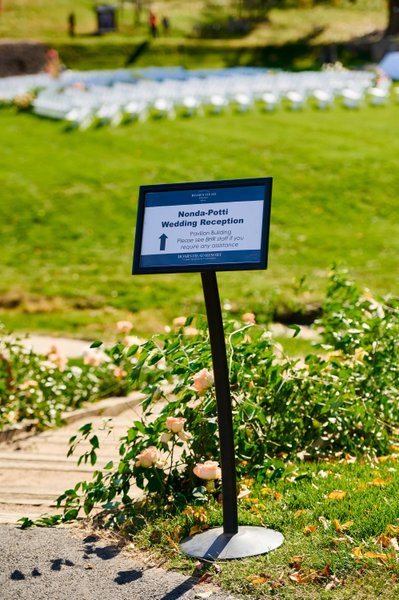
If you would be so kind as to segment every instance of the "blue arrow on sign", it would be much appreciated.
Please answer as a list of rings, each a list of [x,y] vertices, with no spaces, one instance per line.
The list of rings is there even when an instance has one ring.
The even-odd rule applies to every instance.
[[[160,251],[164,251],[166,248],[166,239],[169,237],[165,234],[162,234],[159,239],[160,239]]]

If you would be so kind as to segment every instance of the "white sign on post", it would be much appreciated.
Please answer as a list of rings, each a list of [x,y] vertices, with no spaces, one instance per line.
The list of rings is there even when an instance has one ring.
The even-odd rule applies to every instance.
[[[149,273],[215,270],[255,269],[266,268],[271,192],[271,178],[148,186],[141,186],[140,191],[133,273]]]
[[[234,438],[227,358],[222,315],[215,270],[265,269],[267,265],[267,256],[272,178],[256,179],[147,186],[140,187],[133,269],[133,274],[150,273],[170,273],[200,271],[207,315],[215,383],[222,482],[223,528],[215,528],[181,541],[180,549],[187,555],[208,560],[241,558],[265,553],[282,545],[283,537],[281,533],[261,527],[238,527],[236,467],[235,463]]]

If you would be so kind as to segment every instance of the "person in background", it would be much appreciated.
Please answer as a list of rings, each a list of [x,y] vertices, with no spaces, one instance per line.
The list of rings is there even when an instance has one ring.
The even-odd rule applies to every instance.
[[[75,13],[71,12],[68,16],[68,33],[70,37],[75,37],[76,19]]]
[[[158,22],[156,14],[151,10],[149,12],[149,25],[151,34],[153,38],[156,38],[157,36]]]
[[[61,70],[61,64],[58,52],[56,49],[52,48],[47,51],[46,56],[46,61],[45,70],[52,78],[56,79],[59,77]]]
[[[170,28],[170,23],[169,19],[165,14],[162,18],[162,22],[163,32],[165,36],[168,35]]]

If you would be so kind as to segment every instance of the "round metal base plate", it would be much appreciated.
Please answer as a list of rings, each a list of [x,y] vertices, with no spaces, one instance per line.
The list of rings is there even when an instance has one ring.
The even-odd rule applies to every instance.
[[[283,543],[284,539],[281,533],[270,529],[260,527],[248,526],[243,526],[238,528],[238,533],[234,534],[228,534],[223,532],[223,528],[215,528],[185,539],[180,546],[182,552],[190,556],[207,560],[217,560],[222,559],[227,560],[248,557],[266,553],[277,548]]]

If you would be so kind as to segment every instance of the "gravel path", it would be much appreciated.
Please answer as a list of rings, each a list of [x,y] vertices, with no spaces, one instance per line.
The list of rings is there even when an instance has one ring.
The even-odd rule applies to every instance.
[[[91,341],[60,337],[54,337],[42,335],[30,335],[20,341],[27,347],[31,348],[36,352],[42,354],[46,354],[52,345],[56,345],[64,356],[69,357],[78,357],[83,355],[88,351]],[[268,326],[273,336],[289,337],[293,337],[293,330],[279,323],[274,323]],[[301,326],[299,337],[304,340],[317,341],[320,339],[319,332],[312,328],[305,326]]]
[[[198,584],[197,578],[185,576],[156,567],[151,567],[122,551],[113,543],[76,527],[22,530],[10,525],[0,525],[0,596],[2,600],[70,600],[74,598],[81,600],[97,600],[101,598],[112,600],[189,600],[204,598],[212,600],[234,600],[232,596],[223,593],[210,584]]]
[[[37,353],[42,354],[46,354],[53,345],[57,346],[62,354],[67,357],[78,357],[83,355],[89,349],[91,342],[83,340],[69,338],[45,336],[46,335],[30,335],[27,337],[22,337],[19,341],[25,346],[32,349]]]
[[[0,446],[0,600],[97,600],[102,597],[111,600],[184,600],[204,599],[217,600],[235,600],[210,584],[198,585],[198,579],[147,565],[137,552],[134,557],[120,550],[115,544],[82,530],[78,526],[21,530],[15,523],[16,518],[54,512],[54,500],[70,481],[79,480],[90,474],[76,468],[76,459],[66,462],[67,441],[82,423],[101,421],[105,415],[114,414],[113,403],[118,404],[117,417],[113,419],[114,430],[102,443],[100,462],[117,456],[118,438],[135,414],[137,403],[128,399],[119,407],[122,399],[110,399],[97,406],[99,415],[80,416],[80,420],[58,430],[51,430],[24,440]],[[72,339],[33,335],[23,340],[23,344],[45,354],[54,343],[65,356],[81,356],[89,348],[90,342]]]
[[[60,494],[83,479],[90,479],[94,468],[101,468],[112,459],[116,464],[119,459],[119,440],[126,432],[131,422],[139,418],[141,413],[139,403],[142,396],[136,392],[125,398],[112,398],[90,405],[76,412],[76,417],[81,417],[60,428],[51,429],[13,441],[0,442],[0,523],[17,523],[18,519],[24,516],[34,519],[45,513],[50,514],[55,512],[56,500]],[[89,422],[92,423],[100,442],[100,448],[97,452],[98,462],[93,468],[90,464],[77,465],[77,458],[84,451],[90,449],[90,445],[86,442],[80,444],[76,455],[67,458],[70,437],[76,434],[79,428]],[[112,414],[112,430],[104,425]],[[132,486],[132,491],[139,492]]]

